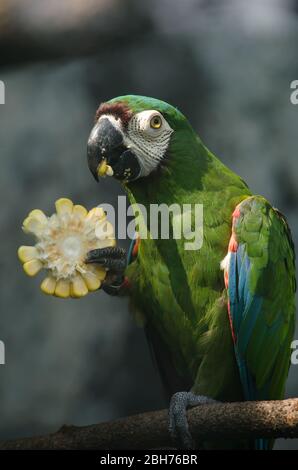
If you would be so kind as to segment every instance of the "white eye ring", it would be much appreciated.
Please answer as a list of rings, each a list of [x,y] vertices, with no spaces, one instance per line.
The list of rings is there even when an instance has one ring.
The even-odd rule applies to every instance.
[[[140,165],[141,170],[139,176],[147,176],[157,167],[163,158],[170,142],[171,135],[174,131],[170,126],[165,117],[157,110],[152,109],[138,112],[134,114],[128,123],[127,129],[123,133],[124,145],[130,148],[134,153]],[[159,118],[153,122],[155,117]]]
[[[161,114],[156,110],[147,110],[136,114],[136,118],[138,122],[138,126],[140,131],[153,137],[159,135],[160,132],[163,131],[166,124],[166,122]]]

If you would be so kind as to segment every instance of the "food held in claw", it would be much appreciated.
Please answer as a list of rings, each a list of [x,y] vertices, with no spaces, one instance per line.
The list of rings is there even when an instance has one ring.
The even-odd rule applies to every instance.
[[[114,230],[102,208],[96,207],[89,211],[80,205],[74,205],[70,199],[62,198],[55,202],[56,213],[48,217],[39,209],[32,210],[22,224],[25,233],[32,234],[36,240],[36,244],[32,246],[21,246],[18,251],[19,258],[27,275],[34,276],[43,269],[47,270],[47,275],[41,284],[41,289],[44,293],[64,298],[72,297],[78,298],[98,289],[105,278],[107,272],[104,268],[91,264],[85,264],[86,255],[89,251],[95,249],[115,246]]]

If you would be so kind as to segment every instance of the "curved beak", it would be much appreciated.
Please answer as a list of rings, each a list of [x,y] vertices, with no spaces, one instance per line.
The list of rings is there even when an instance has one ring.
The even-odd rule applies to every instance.
[[[97,181],[99,180],[99,168],[102,161],[107,160],[108,165],[111,165],[111,159],[116,150],[122,146],[123,142],[123,137],[121,131],[115,128],[108,118],[103,118],[98,121],[93,128],[90,134],[87,145],[87,156],[89,169]]]
[[[99,176],[106,174],[112,174],[117,179],[125,181],[131,181],[139,176],[141,169],[137,158],[133,152],[125,147],[123,140],[123,134],[121,130],[114,126],[112,122],[107,118],[103,117],[96,123],[91,132],[88,140],[87,149],[88,166],[97,182],[99,180]],[[102,172],[103,166],[110,169],[110,172]]]

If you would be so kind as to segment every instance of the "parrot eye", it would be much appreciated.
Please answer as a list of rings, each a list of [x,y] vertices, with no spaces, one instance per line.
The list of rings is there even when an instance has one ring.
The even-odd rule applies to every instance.
[[[150,127],[153,129],[160,129],[162,125],[162,120],[160,116],[158,115],[156,115],[152,117],[150,121]]]
[[[123,131],[124,139],[124,145],[129,148],[130,152],[134,152],[140,167],[140,171],[139,176],[146,176],[159,166],[160,162],[164,159],[166,152],[170,142],[171,135],[174,131],[160,111],[155,109],[150,109],[134,113],[128,123],[127,128]]]

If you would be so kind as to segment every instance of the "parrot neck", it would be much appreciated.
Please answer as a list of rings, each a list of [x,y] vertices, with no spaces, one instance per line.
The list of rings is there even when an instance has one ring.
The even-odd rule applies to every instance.
[[[168,153],[168,157],[165,166],[146,178],[141,178],[124,186],[131,204],[143,204],[148,211],[150,204],[165,204],[170,205],[174,203],[182,204],[195,203],[212,204],[212,199],[209,194],[216,191],[217,195],[222,191],[221,206],[227,203],[231,196],[229,191],[225,191],[227,187],[232,187],[236,186],[239,190],[239,194],[249,194],[249,190],[243,181],[216,158],[203,144],[191,128],[188,131],[181,134],[177,133],[171,143]]]

